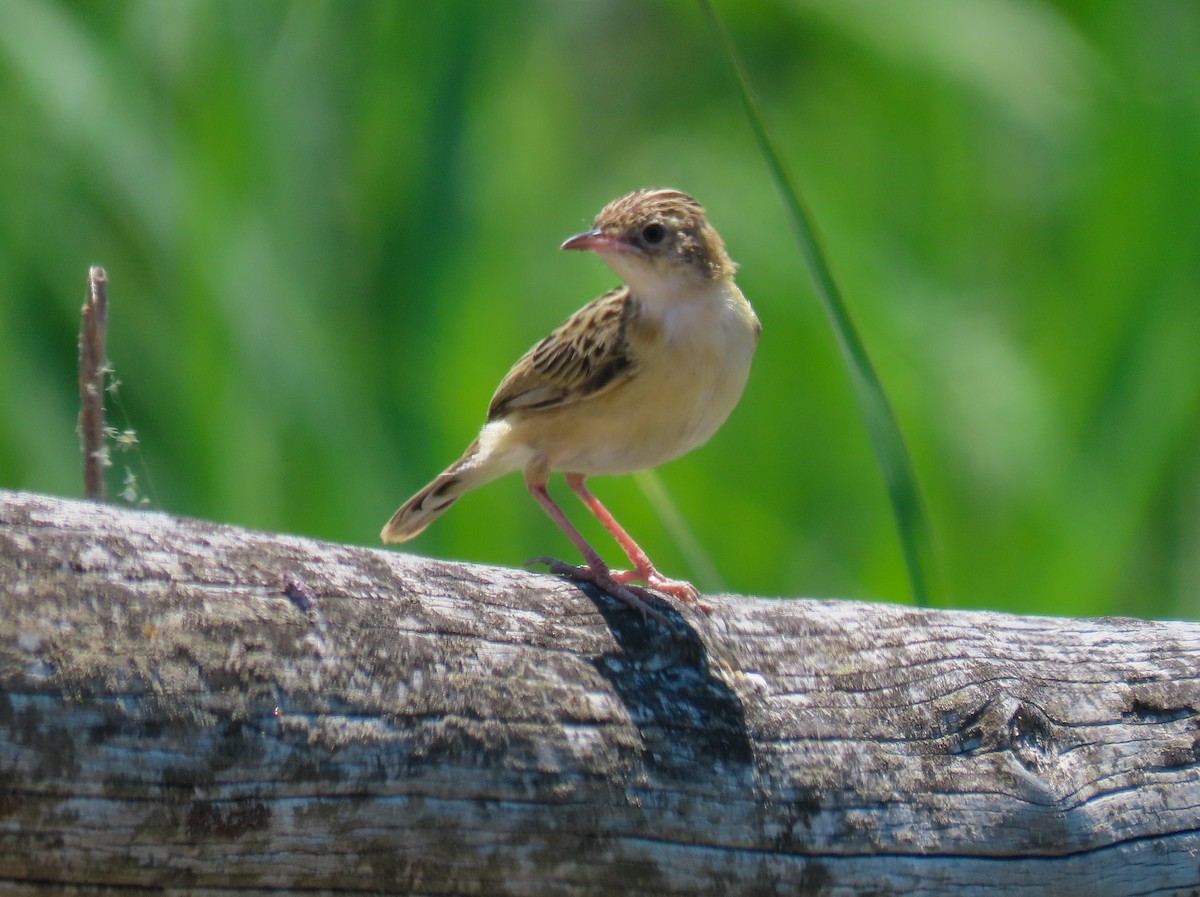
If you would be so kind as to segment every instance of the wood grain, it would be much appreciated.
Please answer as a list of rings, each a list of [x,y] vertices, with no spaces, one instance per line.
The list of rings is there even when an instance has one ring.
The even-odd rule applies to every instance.
[[[835,601],[708,597],[712,615],[664,606],[671,632],[601,596],[545,575],[435,560],[30,494],[0,492],[0,894],[255,894],[310,893],[650,895],[1159,895],[1200,893],[1200,625],[1123,619],[1073,620]]]

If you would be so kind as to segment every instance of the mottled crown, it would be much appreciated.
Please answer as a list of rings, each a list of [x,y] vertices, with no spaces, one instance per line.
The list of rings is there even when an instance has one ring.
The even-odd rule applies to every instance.
[[[729,257],[720,236],[708,222],[704,207],[692,197],[680,191],[664,188],[650,188],[635,191],[612,201],[601,210],[594,222],[596,228],[623,235],[628,242],[648,255],[675,259],[691,265],[707,277],[714,279],[732,276],[736,266]]]

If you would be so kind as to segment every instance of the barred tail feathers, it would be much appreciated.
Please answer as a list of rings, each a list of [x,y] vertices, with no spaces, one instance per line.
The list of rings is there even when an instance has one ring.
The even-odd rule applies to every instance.
[[[404,503],[395,513],[382,530],[381,537],[384,543],[401,543],[416,537],[460,497],[469,491],[485,484],[515,468],[505,458],[481,448],[481,439],[476,439],[464,453],[462,457]]]

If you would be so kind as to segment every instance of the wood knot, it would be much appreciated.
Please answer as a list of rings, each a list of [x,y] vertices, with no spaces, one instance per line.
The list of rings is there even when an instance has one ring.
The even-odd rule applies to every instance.
[[[1007,746],[1024,768],[1039,774],[1056,761],[1059,754],[1053,732],[1054,724],[1040,707],[1030,702],[1020,702],[1010,717],[1003,734]]]

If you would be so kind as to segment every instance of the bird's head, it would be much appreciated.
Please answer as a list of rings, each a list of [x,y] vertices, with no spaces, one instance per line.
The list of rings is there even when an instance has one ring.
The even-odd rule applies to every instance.
[[[597,215],[592,229],[572,236],[562,244],[562,249],[593,250],[634,290],[657,280],[688,280],[717,281],[731,279],[735,268],[718,233],[707,221],[704,208],[689,195],[675,190],[658,188],[638,190],[612,201]]]

